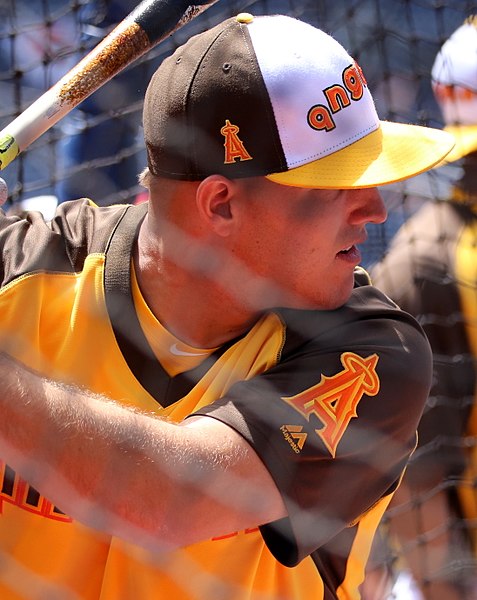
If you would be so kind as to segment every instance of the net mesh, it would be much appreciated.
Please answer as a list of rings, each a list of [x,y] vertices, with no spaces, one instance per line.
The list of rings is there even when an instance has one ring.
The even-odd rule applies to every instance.
[[[150,75],[164,57],[191,35],[209,27],[223,18],[245,10],[259,14],[284,13],[310,22],[333,34],[366,69],[366,76],[381,118],[437,126],[441,126],[441,117],[430,88],[430,69],[439,46],[473,9],[473,2],[344,1],[329,2],[255,1],[219,2],[101,88],[39,139],[4,172],[13,204],[38,196],[53,195],[62,201],[79,196],[91,196],[99,205],[132,199],[141,191],[137,184],[137,173],[145,163],[141,133],[142,98]],[[0,6],[1,90],[0,125],[5,126],[73,66],[111,30],[134,6],[133,2],[41,0],[27,1],[3,0]],[[398,190],[394,197],[392,216],[386,227],[373,232],[366,250],[365,262],[369,262],[368,255],[379,251],[392,231],[414,208],[419,199],[435,196],[446,182],[443,176],[427,175],[414,182],[415,192]]]
[[[246,10],[256,15],[280,13],[299,18],[330,32],[354,56],[364,70],[381,118],[441,128],[444,120],[432,92],[430,74],[437,51],[450,34],[477,10],[476,0],[235,0],[220,1],[102,87],[38,139],[1,173],[10,188],[6,209],[15,212],[31,207],[49,214],[58,202],[88,196],[101,205],[142,200],[144,191],[136,177],[146,164],[141,127],[142,99],[150,77],[161,60],[192,35],[209,28],[225,18]],[[477,591],[472,592],[475,567],[473,531],[477,516],[465,509],[474,502],[476,480],[473,473],[461,467],[447,472],[430,486],[404,485],[396,502],[387,510],[371,559],[365,595],[366,600],[390,598],[476,598]],[[126,0],[0,0],[0,129],[9,123],[46,90],[52,86],[137,5]],[[385,255],[398,229],[422,208],[450,197],[463,169],[459,162],[421,175],[407,182],[387,186],[381,190],[390,214],[385,224],[368,226],[369,239],[362,247],[363,265],[370,270]],[[472,455],[476,439],[468,425],[474,401],[475,354],[470,347],[467,354],[450,352],[435,359],[451,368],[457,363],[470,375],[470,390],[455,397],[443,393],[431,396],[430,406],[449,406],[461,414],[461,431],[449,433],[441,426],[438,437],[429,437],[420,452],[431,453],[437,448],[459,448],[467,456]],[[1,576],[28,597],[58,597],[36,575],[25,573],[5,556]],[[466,319],[462,314],[438,311],[418,313],[422,325],[438,322],[449,332]],[[446,286],[458,276],[445,272],[437,283]],[[476,280],[466,280],[466,288],[473,290],[473,302],[477,305]],[[407,239],[412,246],[420,233],[415,231]],[[462,488],[466,493],[466,504],[462,500]]]

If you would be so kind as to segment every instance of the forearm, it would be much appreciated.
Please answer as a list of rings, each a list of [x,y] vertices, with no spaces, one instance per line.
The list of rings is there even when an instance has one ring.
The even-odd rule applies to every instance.
[[[121,513],[126,510],[121,490],[127,489],[133,498],[135,474],[147,460],[147,455],[139,450],[145,435],[144,427],[136,436],[138,414],[105,399],[72,387],[62,386],[40,377],[4,355],[0,359],[0,375],[2,383],[0,402],[2,417],[0,424],[0,457],[45,496],[74,518],[113,534],[118,528],[133,527],[137,518],[132,510],[120,525]],[[145,532],[147,528],[145,522],[137,524]]]
[[[213,427],[205,433],[196,426],[184,427],[128,409],[116,403],[75,388],[62,386],[42,378],[3,355],[0,359],[0,376],[3,383],[0,404],[3,417],[0,423],[0,456],[25,479],[69,515],[89,525],[157,550],[183,545],[283,516],[283,508],[275,489],[272,501],[267,498],[268,473],[260,471],[255,477],[253,466],[258,459],[250,449],[238,443],[235,432],[215,430],[214,420],[205,418]],[[183,510],[188,519],[179,516]]]

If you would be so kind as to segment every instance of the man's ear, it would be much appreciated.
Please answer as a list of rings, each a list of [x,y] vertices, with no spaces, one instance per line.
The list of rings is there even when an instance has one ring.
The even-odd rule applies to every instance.
[[[236,197],[237,186],[233,181],[221,175],[210,175],[200,183],[196,191],[196,202],[199,215],[219,235],[225,236],[229,234],[230,229],[234,222],[234,200]]]

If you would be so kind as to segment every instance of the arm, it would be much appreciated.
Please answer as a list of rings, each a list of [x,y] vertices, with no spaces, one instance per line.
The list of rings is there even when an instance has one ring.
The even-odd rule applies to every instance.
[[[208,417],[197,417],[179,425],[123,407],[106,399],[76,388],[66,387],[44,379],[3,354],[0,358],[0,377],[2,381],[0,433],[0,456],[25,479],[69,515],[91,526],[154,550],[170,549],[275,520],[285,515],[284,505],[269,473],[247,442],[227,425]]]

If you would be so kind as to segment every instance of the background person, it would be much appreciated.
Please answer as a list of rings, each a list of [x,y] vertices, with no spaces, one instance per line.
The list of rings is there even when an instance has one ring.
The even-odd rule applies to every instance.
[[[453,169],[459,173],[449,198],[427,203],[402,226],[384,259],[371,270],[373,283],[388,294],[401,308],[415,316],[426,332],[433,350],[433,387],[419,427],[419,446],[413,456],[402,486],[396,495],[388,514],[390,531],[403,546],[401,564],[411,572],[425,600],[477,598],[476,577],[476,549],[477,498],[475,490],[477,429],[475,420],[477,352],[477,20],[476,16],[468,18],[447,40],[436,57],[432,71],[433,88],[448,130],[456,136],[457,146],[445,160],[449,162],[459,161]]]

